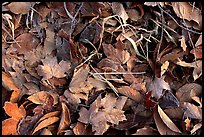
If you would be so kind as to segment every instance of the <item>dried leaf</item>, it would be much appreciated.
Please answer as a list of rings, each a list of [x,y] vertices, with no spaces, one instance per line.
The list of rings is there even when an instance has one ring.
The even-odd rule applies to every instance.
[[[6,113],[7,114],[11,117],[17,120],[19,120],[24,117],[26,116],[26,112],[23,106],[18,107],[17,103],[5,102],[5,103],[4,107],[3,107]]]
[[[120,86],[122,87],[118,88],[117,89],[119,93],[124,95],[130,98],[139,103],[140,101],[141,103],[144,98],[144,96],[139,92],[133,89],[128,86]]]
[[[60,111],[52,111],[54,112],[50,112],[44,115],[38,120],[37,124],[42,121],[46,119],[51,117],[58,116],[60,113]]]
[[[192,98],[192,97],[201,95],[202,91],[202,86],[198,84],[194,83],[188,83],[190,84],[186,84],[179,88],[176,92],[176,96],[180,102],[190,102]]]
[[[202,45],[198,46],[195,46],[197,47],[193,49],[189,52],[192,54],[195,54],[193,55],[197,58],[195,59],[202,59]]]
[[[54,77],[58,78],[62,78],[66,76],[65,73],[66,71],[67,73],[70,68],[70,62],[63,61],[63,60],[58,64],[56,56],[54,57],[50,57],[48,56],[44,59],[42,59],[43,65],[39,65],[37,69],[37,71],[40,76],[43,76],[43,79],[41,80],[46,80],[51,78]]]
[[[97,16],[97,15],[101,16],[101,14],[100,10],[103,6],[103,5],[97,2],[84,2],[84,3],[81,9],[81,12],[83,16]]]
[[[17,119],[11,118],[9,118],[3,121],[2,122],[2,135],[18,135],[17,131],[16,128],[17,130],[17,125],[19,121]]]
[[[193,63],[186,63],[185,61],[181,61],[180,59],[176,59],[178,60],[176,63],[178,65],[185,67],[191,67],[196,68],[197,67],[196,63],[197,65],[199,61],[200,63],[200,60],[192,62]]]
[[[174,126],[172,127],[176,127],[176,128],[173,130],[180,131],[178,130],[176,129],[177,127],[175,126],[173,122],[168,118],[168,115],[167,117],[166,115],[161,109],[159,106],[154,108],[154,113],[153,113],[155,124],[156,122],[156,126],[158,130],[158,132],[162,135],[179,135],[179,134],[178,132],[175,132],[168,127],[169,126],[165,124],[163,120],[160,116],[159,111],[160,111],[161,115],[165,115],[169,121],[168,120],[167,124],[172,123],[170,124]],[[160,110],[158,109],[160,108]]]
[[[156,97],[154,98],[159,99],[163,94],[163,89],[170,90],[171,90],[169,84],[168,83],[164,81],[165,76],[163,76],[160,78],[155,77],[155,78],[151,83],[149,87],[148,91],[152,91],[152,97]]]
[[[45,128],[44,128],[40,134],[41,135],[52,135],[51,131],[49,129]]]
[[[32,5],[32,2],[11,2],[11,3],[7,5],[7,8],[12,12],[16,14],[27,14],[29,11]]]
[[[187,131],[190,131],[191,125],[191,120],[187,117],[184,122],[186,123],[185,126]]]
[[[146,126],[148,127],[142,127],[144,128],[137,129],[137,132],[131,135],[157,135],[159,134],[155,133],[155,129],[151,128],[153,127]]]
[[[46,127],[60,120],[59,119],[58,117],[50,117],[46,119],[41,122],[37,125],[32,133],[32,135],[38,131],[44,128],[45,127]]]
[[[11,77],[12,76],[8,76],[10,75],[2,71],[2,86],[5,88],[10,91],[13,90],[20,90],[18,88],[13,81]]]
[[[126,118],[123,111],[120,108],[123,106],[117,105],[119,108],[116,107],[116,105],[118,101],[115,97],[114,94],[107,94],[102,100],[100,95],[91,105],[89,110],[85,109],[87,108],[82,107],[79,113],[80,116],[78,120],[83,123],[88,124],[89,122],[92,126],[92,131],[97,131],[93,134],[97,135],[102,134],[107,131],[110,126],[107,122],[109,122],[117,125],[119,122],[120,121],[126,120]],[[119,101],[121,101],[120,99]],[[124,104],[123,102],[122,104]]]
[[[160,74],[161,78],[163,75],[167,70],[169,65],[169,61],[166,61],[162,64],[161,69],[161,76]]]
[[[113,13],[117,15],[122,18],[123,23],[126,24],[126,22],[128,19],[129,18],[122,4],[118,2],[112,2],[112,6],[111,7],[113,11]]]
[[[177,119],[182,119],[184,111],[183,113],[183,111],[181,107],[176,107],[178,108],[168,108],[163,111],[170,117],[168,118]]]
[[[69,86],[69,90],[73,93],[79,93],[80,90],[81,92],[81,90],[78,86],[81,84],[87,79],[88,73],[90,70],[89,66],[86,64],[83,65],[83,66],[78,69],[76,69],[74,70],[74,74],[71,81]]]
[[[181,46],[184,51],[186,51],[187,46],[185,42],[186,41],[184,36],[181,36],[180,42],[181,40]]]
[[[36,104],[42,104],[40,105],[46,104],[50,101],[48,100],[53,100],[54,101],[53,97],[48,93],[50,92],[40,91],[42,92],[38,92],[28,97],[28,101],[29,100]]]
[[[196,124],[190,132],[192,133],[190,134],[192,134],[202,127],[202,123],[197,123],[199,124]]]
[[[164,94],[159,100],[159,105],[163,108],[178,107],[179,107],[179,102],[177,98],[176,98],[172,92],[173,91],[166,90]]]
[[[202,120],[202,109],[199,107],[187,102],[183,102],[182,107],[185,111],[184,113],[184,117],[190,117],[188,118],[198,119]]]
[[[66,130],[71,122],[70,114],[69,110],[67,106],[64,102],[61,103],[62,107],[62,112],[60,118],[61,118],[60,123],[58,129],[58,133],[56,134],[60,134],[63,130]]]
[[[39,39],[30,33],[24,33],[22,34],[16,38],[16,40],[18,43],[19,44],[14,43],[13,45],[14,49],[15,47],[17,51],[19,54],[26,54],[24,53],[29,52],[36,48],[40,41],[39,40]]]
[[[201,34],[198,39],[195,45],[195,47],[197,47],[201,45],[202,45],[202,34]]]
[[[92,131],[91,130],[88,126],[88,125],[85,124],[80,122],[77,122],[76,126],[73,128],[73,131],[75,135],[93,135]]]
[[[197,8],[193,7],[188,3],[190,2],[171,2],[174,12],[175,10],[176,15],[182,19],[184,18],[185,19],[189,21],[193,20],[194,21],[198,23],[200,26],[202,23],[202,16],[201,11]]]
[[[50,29],[46,29],[46,38],[44,42],[44,53],[45,51],[46,55],[50,55],[52,51],[56,49],[55,40],[55,33]]]
[[[95,89],[95,91],[100,91],[106,89],[106,87],[105,83],[97,79],[89,77],[88,79],[87,77],[87,83],[91,85],[93,85],[93,86]]]
[[[197,67],[195,67],[193,71],[193,75],[194,81],[198,79],[202,74],[202,60],[198,60],[200,61],[196,61],[197,65]]]
[[[157,2],[144,2],[144,5],[150,6],[154,7],[157,6]]]

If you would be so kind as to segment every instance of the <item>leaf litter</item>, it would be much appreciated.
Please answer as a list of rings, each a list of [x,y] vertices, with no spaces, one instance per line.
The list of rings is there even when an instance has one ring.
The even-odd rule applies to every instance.
[[[202,131],[202,19],[202,2],[2,2],[2,95],[2,135],[108,135],[112,134],[117,135],[167,135],[171,134],[178,135],[199,135]]]

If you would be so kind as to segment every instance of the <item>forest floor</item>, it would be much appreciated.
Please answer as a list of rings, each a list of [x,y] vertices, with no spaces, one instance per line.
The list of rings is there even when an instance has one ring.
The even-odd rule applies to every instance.
[[[2,7],[2,135],[107,135],[198,135],[202,133],[202,16],[202,2],[83,2],[3,2]]]

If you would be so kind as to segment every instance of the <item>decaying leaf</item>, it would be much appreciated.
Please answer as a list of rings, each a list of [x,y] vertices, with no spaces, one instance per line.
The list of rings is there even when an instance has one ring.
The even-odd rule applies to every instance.
[[[200,96],[202,92],[202,86],[198,84],[194,83],[188,83],[190,84],[186,84],[181,87],[176,91],[176,95],[177,99],[181,102],[191,102],[192,97],[196,96]]]
[[[195,47],[200,46],[198,45],[202,45],[202,34],[201,34],[198,39],[195,45]]]
[[[198,79],[202,74],[202,60],[200,60],[195,63],[197,63],[197,67],[195,67],[193,71],[193,75],[194,81]]]
[[[37,125],[32,133],[33,134],[34,134],[38,131],[44,128],[45,127],[46,127],[60,120],[59,119],[58,117],[50,117],[46,119],[41,122]]]
[[[158,104],[158,106],[154,108],[154,114],[153,112],[154,120],[155,122],[158,130],[161,135],[179,135],[181,132],[176,126],[163,111],[159,106]]]
[[[202,127],[202,123],[197,123],[199,124],[196,124],[190,132],[191,132],[191,134],[195,133],[196,131]]]
[[[43,116],[38,120],[37,124],[42,121],[46,119],[51,117],[58,116],[60,113],[60,111],[54,111],[49,113],[48,113]]]
[[[147,126],[149,127],[145,127],[138,129],[136,133],[132,134],[133,135],[158,135],[158,133],[156,133],[155,129],[152,129],[154,128]]]
[[[162,64],[161,69],[161,76],[160,74],[161,78],[163,75],[167,70],[169,65],[169,61],[166,61]]]
[[[40,134],[41,135],[52,135],[51,131],[49,129],[45,128],[44,128]]]
[[[107,94],[102,100],[100,95],[91,105],[89,110],[85,109],[87,108],[82,107],[79,113],[80,116],[78,120],[83,123],[88,124],[89,122],[92,126],[92,131],[97,131],[93,134],[99,135],[102,134],[107,131],[110,126],[107,122],[109,122],[117,125],[119,122],[120,121],[126,120],[124,113],[125,112],[120,109],[123,107],[124,103],[118,103],[121,105],[116,105],[117,100],[118,101],[114,96],[114,94],[110,94]],[[122,98],[124,98],[123,96]]]
[[[12,76],[8,76],[10,75],[2,71],[2,86],[5,88],[10,91],[13,90],[20,90],[18,88],[13,81],[11,77]]]
[[[61,103],[62,109],[61,118],[60,123],[58,129],[58,133],[56,134],[60,134],[63,130],[66,130],[71,122],[70,114],[69,110],[67,106],[64,102]]]
[[[88,125],[85,124],[80,122],[77,122],[76,126],[73,128],[73,131],[75,135],[93,135],[92,131],[91,130],[88,126]]]
[[[195,54],[193,55],[197,58],[195,59],[202,59],[202,45],[198,45],[200,46],[195,46],[197,47],[193,49],[189,52],[192,54]]]
[[[123,86],[119,88],[117,88],[117,89],[119,93],[128,97],[139,103],[140,102],[142,102],[144,98],[144,96],[139,92],[128,86]]]
[[[58,65],[57,59],[56,57],[52,57],[48,56],[44,59],[42,59],[43,65],[39,65],[37,71],[40,76],[43,76],[43,79],[41,80],[46,80],[51,78],[54,77],[58,78],[62,78],[66,76],[65,73],[66,71],[67,73],[70,68],[70,63],[62,60],[63,61],[58,62],[60,63]]]
[[[155,78],[150,85],[148,91],[152,91],[152,97],[156,97],[154,98],[159,99],[163,94],[163,89],[170,90],[171,90],[169,84],[168,83],[164,81],[165,76],[163,76],[160,78],[155,77]]]

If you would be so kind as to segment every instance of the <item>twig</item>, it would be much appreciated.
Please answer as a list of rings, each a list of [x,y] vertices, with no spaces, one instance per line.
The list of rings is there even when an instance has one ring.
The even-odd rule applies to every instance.
[[[101,73],[97,72],[99,73],[93,73],[93,75],[97,75],[106,74],[112,75],[113,74],[124,74],[122,75],[127,74],[145,74],[147,72],[105,72]]]

